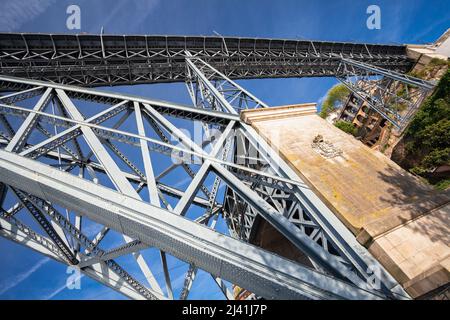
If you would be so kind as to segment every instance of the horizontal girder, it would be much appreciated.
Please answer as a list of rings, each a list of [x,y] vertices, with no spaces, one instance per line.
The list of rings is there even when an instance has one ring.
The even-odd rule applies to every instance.
[[[157,111],[166,115],[171,116],[221,125],[227,124],[230,120],[239,121],[239,116],[208,110],[204,110],[181,104],[154,99],[150,99],[128,94],[107,92],[88,88],[84,88],[68,85],[63,85],[35,80],[11,77],[0,75],[0,90],[4,91],[9,90],[13,91],[24,90],[30,91],[31,88],[43,86],[49,88],[65,90],[68,96],[73,99],[113,105],[125,101],[151,104]],[[5,102],[12,103],[11,99],[5,99],[1,97],[0,102]]]
[[[335,76],[338,70],[340,58],[347,58],[387,69],[405,72],[411,68],[413,62],[407,57],[406,46],[339,42],[251,38],[188,36],[169,36],[67,35],[2,33],[0,37],[0,73],[18,77],[30,78],[83,86],[96,86],[170,82],[181,82],[186,80],[185,61],[187,54],[203,59],[232,79]]]

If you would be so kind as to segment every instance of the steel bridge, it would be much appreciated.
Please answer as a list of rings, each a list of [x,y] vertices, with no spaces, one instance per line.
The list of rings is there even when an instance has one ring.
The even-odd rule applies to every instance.
[[[187,299],[199,269],[208,272],[226,299],[233,299],[231,284],[247,289],[257,297],[276,299],[407,299],[408,295],[395,280],[369,253],[319,198],[267,143],[249,126],[240,120],[239,111],[248,108],[264,108],[268,106],[232,79],[277,77],[334,76],[369,101],[370,105],[398,125],[401,121],[393,116],[392,107],[393,85],[411,88],[411,97],[400,97],[413,108],[432,89],[433,84],[405,75],[414,62],[407,58],[405,46],[397,46],[286,40],[210,37],[0,34],[0,154],[0,235],[67,265],[133,299]],[[256,215],[266,220],[308,257],[314,267],[307,267],[280,257],[248,243],[248,236]],[[119,93],[110,93],[86,87],[184,81],[192,100],[191,106]],[[187,268],[181,288],[173,287],[172,260],[183,262]],[[117,260],[125,256],[133,257],[140,270],[139,274],[125,269]],[[155,261],[148,263],[149,250],[157,253],[163,276],[158,277],[154,269]],[[123,238],[122,243],[106,248],[104,238],[113,233]],[[203,138],[199,141],[186,134],[200,128]],[[382,77],[376,90],[363,85]],[[99,227],[95,235],[87,234],[88,225]],[[220,220],[227,226],[227,232],[216,228]],[[374,268],[380,271],[374,284]]]
[[[5,75],[91,87],[111,85],[174,82],[183,82],[186,78],[185,58],[187,52],[193,56],[199,57],[231,79],[258,78],[336,76],[341,58],[346,58],[364,62],[390,70],[405,72],[412,67],[413,61],[407,58],[405,46],[393,45],[382,45],[313,41],[248,38],[157,36],[75,35],[26,34],[0,34],[0,72]]]

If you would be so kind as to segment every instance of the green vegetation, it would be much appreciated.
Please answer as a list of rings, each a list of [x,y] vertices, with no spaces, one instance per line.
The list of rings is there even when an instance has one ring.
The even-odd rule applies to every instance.
[[[447,60],[436,58],[434,58],[430,60],[430,61],[422,70],[418,71],[412,71],[408,73],[410,75],[417,78],[423,79],[427,79],[430,73],[444,67],[445,65],[450,66],[450,61],[445,61]]]
[[[382,143],[381,150],[380,150],[383,154],[390,146],[390,144],[388,143],[384,143],[383,145]]]
[[[357,128],[351,123],[346,121],[339,120],[341,121],[337,121],[334,125],[338,128],[347,133],[355,136],[357,132]]]
[[[412,71],[408,73],[411,76],[421,79],[425,79],[427,75],[427,70],[425,69],[423,69],[419,71]]]
[[[390,103],[392,108],[397,111],[400,112],[404,111],[407,109],[407,105],[399,99],[395,98],[397,97],[392,96],[390,99],[389,103]],[[408,85],[400,84],[398,89],[396,93],[396,96],[403,99],[408,99],[408,92],[410,92],[413,90],[412,86]]]
[[[350,92],[348,88],[343,84],[338,84],[334,86],[327,92],[327,95],[325,100],[322,104],[320,114],[319,114],[322,118],[326,118],[332,111],[334,111],[337,106],[344,103]]]
[[[439,83],[433,95],[425,101],[413,119],[405,134],[405,138],[408,142],[406,147],[407,157],[411,157],[419,160],[418,164],[412,168],[408,168],[412,172],[423,177],[428,178],[431,171],[435,168],[441,165],[450,163],[450,70],[448,70]],[[434,182],[438,188],[442,188],[449,183],[447,178],[443,177]]]
[[[441,66],[450,65],[450,62],[443,59],[436,58],[432,58],[429,64],[429,65],[434,66]]]
[[[441,190],[445,190],[450,187],[450,179],[446,179],[442,180],[435,184],[436,189]]]

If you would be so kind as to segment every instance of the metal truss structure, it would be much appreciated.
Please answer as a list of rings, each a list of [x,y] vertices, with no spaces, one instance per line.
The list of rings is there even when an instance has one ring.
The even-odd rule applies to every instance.
[[[88,87],[99,86],[148,83],[177,82],[186,80],[185,59],[189,54],[203,59],[231,79],[258,78],[336,76],[342,58],[352,59],[389,70],[407,72],[413,65],[413,61],[406,56],[406,46],[296,40],[220,37],[184,36],[78,35],[26,34],[8,34],[0,34],[0,74]]]
[[[404,130],[410,121],[412,117],[428,94],[434,89],[434,83],[413,77],[406,74],[402,74],[394,71],[377,68],[366,63],[348,59],[342,59],[341,63],[337,71],[336,76],[340,81],[358,97],[367,102],[368,106],[376,111],[384,118],[393,124],[400,132]]]
[[[300,182],[258,171],[227,160],[227,151],[234,142],[233,130],[248,130],[233,110],[227,113],[204,108],[194,108],[124,95],[108,94],[94,90],[1,76],[2,87],[22,87],[19,91],[3,96],[0,101],[0,111],[4,128],[0,153],[0,172],[3,200],[9,195],[18,201],[9,208],[2,208],[1,235],[67,264],[76,266],[85,274],[133,298],[173,298],[169,270],[161,259],[167,282],[165,295],[140,251],[150,247],[159,249],[163,258],[167,253],[187,263],[194,269],[200,268],[212,274],[227,296],[231,296],[222,279],[247,289],[259,296],[269,298],[385,298],[385,293],[355,285],[338,272],[334,275],[307,268],[212,230],[206,225],[220,215],[229,216],[217,197],[217,187],[208,188],[204,183],[208,175],[213,174],[215,180],[219,179],[277,226],[291,230],[291,238],[303,248],[304,236],[282,215],[241,180],[246,177],[285,184],[292,187]],[[221,132],[214,144],[208,143],[202,146],[194,142],[164,115],[201,122]],[[173,156],[181,162],[164,161],[170,165],[159,176],[180,166],[192,180],[184,191],[164,184],[155,174],[154,153],[159,153],[170,160]],[[119,265],[114,259],[132,253],[149,284],[145,286]],[[124,243],[108,250],[100,249],[103,233],[110,229],[123,234]],[[41,235],[15,218],[23,211],[28,212],[46,233]],[[91,240],[83,231],[81,219],[89,219],[104,226]],[[86,118],[80,101],[93,101],[110,106]],[[129,146],[140,148],[143,171],[124,151]],[[193,272],[188,272],[182,297],[187,296]],[[202,214],[192,217],[187,212],[194,205],[202,209]],[[20,106],[32,96],[38,100],[29,107]],[[122,128],[130,116],[135,122],[135,131],[131,130],[131,123]],[[155,139],[145,131],[153,127]],[[175,137],[180,143],[172,144],[169,137]],[[143,201],[143,193],[148,193],[148,201]],[[319,255],[321,263],[329,256]],[[241,172],[238,179],[233,170]],[[176,198],[171,203],[166,196]],[[21,121],[13,121],[17,116]]]
[[[358,243],[353,235],[271,147],[249,126],[239,119],[240,109],[268,107],[264,103],[236,83],[231,78],[313,76],[336,76],[356,90],[357,86],[346,78],[365,74],[369,66],[358,61],[370,62],[375,72],[420,86],[428,85],[391,70],[404,71],[412,65],[401,46],[364,45],[300,41],[196,37],[68,36],[2,34],[0,38],[1,66],[0,87],[4,94],[0,98],[0,235],[67,265],[133,299],[187,299],[200,269],[209,274],[226,299],[233,299],[232,284],[246,289],[259,297],[270,299],[409,299],[408,295],[384,268]],[[85,86],[165,82],[185,81],[194,106],[96,90]],[[262,219],[269,223],[289,240],[307,259],[304,265],[291,261],[252,245],[254,226]],[[170,261],[179,261],[186,270],[180,285],[176,286]],[[137,267],[131,270],[122,266],[124,257],[130,258]],[[114,233],[120,241],[107,245],[104,239]],[[89,235],[89,225],[96,226],[96,233]]]
[[[406,55],[406,46],[295,40],[219,37],[138,36],[92,35],[13,34],[0,34],[0,74],[89,87],[97,86],[173,82],[185,81],[188,76],[185,72],[185,59],[192,56],[201,58],[230,79],[305,77],[335,76],[359,97],[367,101],[368,105],[379,113],[402,131],[434,84],[404,75],[414,64]]]

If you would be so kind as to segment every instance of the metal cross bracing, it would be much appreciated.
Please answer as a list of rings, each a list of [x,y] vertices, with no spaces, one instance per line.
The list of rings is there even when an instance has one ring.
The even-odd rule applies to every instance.
[[[204,46],[197,48],[184,37],[184,48],[174,50],[181,38],[161,37],[171,58],[182,60],[181,78],[153,79],[145,82],[184,80],[195,107],[123,94],[108,93],[86,88],[0,75],[0,89],[6,93],[0,99],[0,159],[1,235],[66,264],[76,266],[83,273],[131,298],[156,299],[188,298],[199,270],[212,274],[211,280],[226,299],[232,298],[230,283],[244,288],[263,298],[359,299],[409,298],[407,294],[354,237],[326,206],[252,128],[240,121],[238,110],[268,106],[227,77],[257,77],[248,73],[240,75],[236,64],[228,69],[235,56],[244,69],[254,61],[276,55],[284,60],[305,59],[294,68],[304,77],[305,61],[326,62],[331,69],[309,75],[351,76],[356,73],[338,73],[346,55],[399,69],[408,61],[395,46],[378,47],[338,45],[310,42],[296,42],[294,53],[292,42],[238,39],[238,53],[233,53],[233,40],[221,39],[222,53],[214,52],[209,46],[218,45],[215,38],[203,38]],[[13,52],[4,51],[0,61],[10,57],[19,61],[34,63],[44,56],[51,63],[64,57],[79,62],[91,57],[96,60],[99,54],[82,51],[95,48],[95,36],[66,36],[83,44],[77,52],[63,53],[69,46],[59,46],[54,37],[24,35],[20,37],[27,47],[25,54],[18,49],[18,37],[7,45]],[[280,257],[249,244],[257,219],[265,219],[308,257],[308,267]],[[151,52],[131,53],[143,39],[150,45],[149,38],[124,38],[125,50],[113,54],[112,47],[118,39],[100,37],[102,62],[109,67],[110,59],[136,58]],[[178,261],[186,270],[182,283],[174,284],[173,261]],[[138,265],[138,270],[127,271],[119,263],[126,256]],[[111,233],[123,239],[110,248],[102,248]],[[97,233],[89,236],[84,231],[89,223],[101,226]],[[380,270],[379,287],[370,284],[374,270]],[[155,258],[148,264],[149,250],[160,259],[155,273]],[[107,84],[141,83],[139,79],[130,79]],[[79,85],[103,85],[105,79],[94,83],[78,81]],[[51,39],[53,51],[40,51]],[[274,70],[282,69],[278,58],[272,61]],[[44,79],[71,83],[65,77]],[[200,130],[201,141],[188,135]],[[41,77],[36,68],[27,77]],[[299,53],[307,48],[316,55]],[[32,216],[31,225],[21,220]],[[259,73],[258,77],[282,75]],[[92,42],[90,47],[86,45],[87,38]],[[42,70],[50,66],[41,63]]]
[[[433,90],[435,83],[420,79],[393,71],[375,67],[366,63],[344,58],[337,70],[336,77],[355,95],[366,102],[368,106],[377,112],[384,118],[394,125],[399,132],[403,131],[409,123],[412,117],[418,109],[423,101]]]
[[[140,299],[158,299],[187,298],[190,291],[195,289],[197,269],[212,274],[211,280],[226,298],[232,298],[230,283],[245,288],[263,298],[316,299],[386,299],[386,293],[357,285],[339,276],[303,266],[231,237],[226,229],[217,229],[220,220],[229,216],[223,205],[224,191],[222,186],[227,185],[257,210],[277,223],[288,227],[290,223],[243,181],[256,179],[297,186],[298,181],[241,165],[232,161],[235,144],[234,132],[244,126],[236,113],[197,108],[161,101],[45,82],[0,76],[2,86],[10,91],[0,99],[0,112],[2,116],[0,162],[1,203],[0,232],[2,236],[68,265],[72,265],[88,276],[131,298]],[[215,138],[196,143],[181,128],[191,128],[195,121],[217,134]],[[186,268],[184,281],[174,281],[174,260]],[[159,257],[159,261],[148,260],[150,250]],[[98,226],[97,231],[89,235],[89,223]],[[122,263],[124,258],[132,259],[137,267]],[[115,243],[106,241],[111,234],[117,235]],[[185,184],[179,184],[183,171],[187,180]],[[239,180],[233,171],[238,171],[244,176]]]
[[[406,45],[392,45],[299,40],[207,36],[103,35],[35,34],[1,33],[0,38],[0,74],[84,86],[96,86],[169,82],[183,82],[186,78],[185,58],[187,52],[206,61],[231,79],[258,78],[335,76],[340,64],[340,58],[348,58],[386,69],[407,72],[413,65],[413,61],[407,57]]]
[[[257,217],[265,219],[308,256],[312,263],[319,270],[324,270],[334,275],[348,280],[357,285],[362,285],[370,276],[370,269],[375,267],[382,271],[382,287],[388,296],[397,294],[407,296],[392,277],[376,262],[364,248],[357,243],[353,236],[312,191],[302,182],[292,185],[273,177],[291,178],[299,182],[299,178],[272,148],[248,125],[241,123],[236,135],[235,162],[270,173],[272,177],[259,177],[236,168],[230,168],[233,175],[228,182],[232,180],[237,184],[242,180],[239,188],[227,187],[225,198],[225,212],[227,221],[232,234],[249,242],[254,222]],[[190,78],[186,81],[194,103],[197,107],[222,111],[236,114],[244,105],[255,108],[268,106],[207,63],[197,58],[189,58],[186,64]],[[244,184],[257,193],[243,194]],[[285,219],[279,219],[282,215]]]
[[[404,129],[422,101],[432,87],[431,83],[402,74],[410,70],[414,62],[407,57],[406,46],[373,44],[273,39],[217,37],[142,36],[87,35],[20,34],[0,34],[0,74],[85,86],[96,86],[185,81],[189,76],[185,71],[185,58],[194,56],[202,59],[231,79],[290,77],[316,77],[320,76],[337,77],[355,94],[366,101],[370,107],[377,111],[400,131]]]

